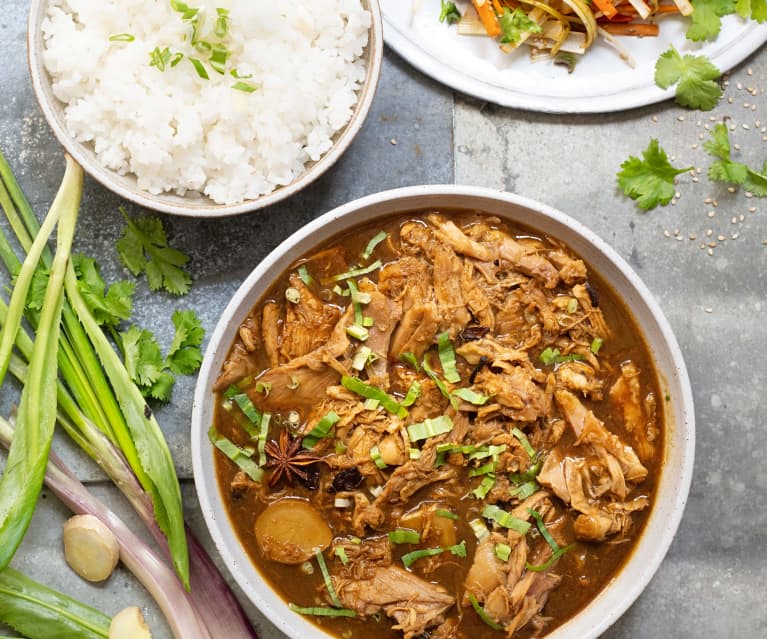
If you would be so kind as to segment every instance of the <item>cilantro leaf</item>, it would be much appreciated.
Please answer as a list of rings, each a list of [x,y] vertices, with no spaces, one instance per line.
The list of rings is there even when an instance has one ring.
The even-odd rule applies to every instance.
[[[709,110],[713,109],[722,93],[721,87],[714,81],[721,75],[719,70],[704,55],[696,56],[689,54],[683,56],[672,46],[658,58],[655,68],[655,82],[660,88],[665,89],[677,83],[676,92],[676,102],[682,106],[694,109]]]
[[[142,392],[156,382],[159,378],[164,366],[164,361],[159,347],[153,335],[150,331],[131,325],[127,330],[120,333],[125,360],[126,368],[132,379],[142,388]]]
[[[107,288],[103,279],[100,274],[98,266],[94,259],[80,255],[76,255],[72,258],[78,282],[78,287],[98,324],[115,327],[123,320],[129,319],[132,312],[132,297],[135,290],[135,283],[127,281],[120,281]]]
[[[538,23],[528,17],[526,13],[518,8],[511,12],[508,8],[504,8],[504,13],[499,19],[501,30],[500,43],[519,43],[523,33],[527,32],[532,33],[539,33],[543,30]]]
[[[447,24],[454,24],[460,21],[461,17],[462,17],[455,4],[455,3],[450,0],[441,0],[441,11],[439,17],[439,22],[447,22]]]
[[[767,197],[767,161],[762,169],[762,173],[750,168],[745,164],[731,160],[731,149],[726,124],[718,123],[711,132],[710,137],[703,145],[707,153],[717,159],[709,167],[708,176],[711,180],[739,185],[748,191],[759,197]]]
[[[183,295],[188,292],[191,284],[191,276],[183,267],[190,259],[187,255],[168,246],[167,238],[161,219],[153,217],[130,218],[125,210],[120,208],[121,213],[127,222],[123,235],[117,243],[117,248],[121,261],[132,274],[137,276],[145,271],[150,290],[156,291],[162,288],[174,295]]]
[[[170,400],[173,387],[175,384],[175,378],[169,371],[163,371],[153,385],[147,389],[144,395],[160,401],[166,402]]]
[[[691,24],[686,33],[686,38],[694,41],[709,40],[715,39],[718,35],[721,29],[721,16],[730,15],[736,11],[736,5],[734,0],[692,0],[693,12],[690,16],[691,20]]]
[[[166,361],[166,365],[173,373],[190,375],[197,371],[202,361],[202,354],[199,347],[205,337],[205,332],[199,320],[193,310],[175,311],[172,320],[176,330]]]
[[[694,167],[678,169],[671,165],[665,152],[659,145],[657,139],[651,139],[647,149],[642,152],[643,159],[632,156],[621,164],[621,170],[617,175],[617,183],[626,195],[637,201],[638,205],[645,210],[655,208],[659,204],[666,205],[674,195],[674,178],[679,174],[690,170]]]
[[[735,10],[738,15],[746,20],[749,17],[757,22],[761,23],[767,20],[767,0],[736,0],[735,5]]]

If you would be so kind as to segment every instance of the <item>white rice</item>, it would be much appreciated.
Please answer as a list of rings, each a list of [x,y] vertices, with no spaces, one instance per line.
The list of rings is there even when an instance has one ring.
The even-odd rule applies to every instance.
[[[230,10],[229,31],[224,42],[231,53],[224,76],[205,64],[210,80],[201,79],[188,58],[208,59],[190,45],[191,28],[166,0],[52,0],[42,26],[45,44],[44,63],[52,78],[54,94],[65,104],[65,117],[70,134],[80,142],[92,142],[101,164],[122,174],[134,173],[141,189],[154,193],[200,191],[218,203],[230,204],[256,198],[296,179],[308,161],[316,161],[331,148],[333,136],[350,120],[366,70],[361,54],[367,42],[371,19],[358,0],[217,0],[213,2],[187,0],[187,4],[205,13],[205,40],[217,40],[212,33],[218,7]],[[148,63],[155,47],[183,53],[185,57],[175,66],[162,72]],[[252,78],[241,80],[258,87],[252,94],[231,87],[236,81],[230,70]],[[136,38],[131,42],[109,41],[110,36],[128,33]]]

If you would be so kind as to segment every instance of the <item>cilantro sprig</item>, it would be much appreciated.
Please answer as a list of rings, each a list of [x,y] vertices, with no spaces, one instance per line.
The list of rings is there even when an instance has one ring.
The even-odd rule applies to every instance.
[[[205,334],[200,322],[192,310],[175,311],[172,318],[175,329],[175,334],[167,355],[163,357],[158,343],[151,331],[135,326],[131,326],[120,334],[126,368],[134,382],[139,386],[143,395],[161,401],[169,401],[175,381],[174,374],[192,374],[198,369],[202,359],[200,347]]]
[[[708,177],[713,181],[735,184],[741,186],[748,191],[759,197],[767,197],[767,160],[760,172],[755,170],[740,162],[736,162],[731,159],[731,150],[728,132],[725,124],[718,123],[711,132],[710,137],[704,144],[704,148],[708,154],[715,158],[708,170]]]
[[[120,211],[127,223],[122,238],[116,243],[120,260],[135,277],[145,272],[151,291],[163,289],[174,295],[184,295],[189,291],[191,284],[191,275],[183,268],[191,259],[183,253],[169,246],[166,234],[161,219],[151,216],[132,219],[121,206]]]
[[[501,28],[500,43],[519,43],[523,33],[540,33],[542,30],[541,26],[533,20],[529,18],[525,12],[518,8],[511,12],[508,8],[504,8],[504,13],[499,19],[499,24]]]
[[[718,35],[721,29],[721,18],[734,13],[736,9],[735,0],[692,0],[693,11],[690,16],[691,24],[686,33],[686,38],[694,41],[711,40],[715,39]]]
[[[441,9],[439,17],[439,22],[445,22],[450,25],[459,22],[462,17],[454,2],[450,0],[441,0]]]
[[[674,179],[679,174],[689,171],[694,167],[676,168],[669,162],[667,154],[660,146],[657,139],[651,139],[647,149],[642,152],[642,159],[631,156],[621,164],[621,170],[617,175],[617,183],[626,195],[634,199],[641,208],[649,210],[661,205],[666,205],[675,194]]]
[[[676,84],[676,102],[685,107],[707,111],[713,109],[722,94],[722,90],[715,80],[719,78],[721,74],[718,68],[705,56],[687,54],[683,56],[672,46],[660,56],[655,65],[655,82],[663,90]]]

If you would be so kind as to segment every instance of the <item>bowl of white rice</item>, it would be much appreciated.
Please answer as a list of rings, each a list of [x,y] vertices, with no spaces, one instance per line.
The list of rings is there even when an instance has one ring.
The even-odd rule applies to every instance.
[[[106,187],[138,205],[166,213],[206,217],[224,216],[261,209],[298,192],[326,171],[348,147],[367,116],[378,84],[383,46],[379,0],[296,0],[290,3],[237,0],[31,0],[28,41],[31,78],[41,109],[59,141],[87,172]]]

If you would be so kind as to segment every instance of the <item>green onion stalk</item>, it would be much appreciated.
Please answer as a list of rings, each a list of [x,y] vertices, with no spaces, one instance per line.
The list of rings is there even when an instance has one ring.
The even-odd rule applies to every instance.
[[[105,472],[128,499],[161,549],[171,560],[186,587],[192,586],[191,596],[201,616],[205,619],[212,639],[253,639],[257,637],[245,613],[213,562],[183,520],[178,483],[173,465],[163,436],[144,400],[131,390],[135,385],[122,374],[125,366],[107,353],[104,343],[110,347],[103,332],[90,325],[93,338],[101,343],[101,351],[109,359],[114,378],[123,388],[123,400],[141,413],[137,418],[145,433],[129,431],[114,393],[73,308],[64,299],[62,329],[59,340],[58,363],[64,383],[59,379],[50,395],[58,400],[57,420],[67,433]],[[4,158],[0,152],[0,203],[21,244],[30,248],[29,233],[37,234],[37,220]],[[164,481],[171,487],[165,491],[173,510],[163,510],[164,504],[144,470],[131,436],[157,449],[155,460],[166,466]],[[27,387],[29,379],[29,367],[34,341],[22,326],[15,334],[15,345],[19,354],[10,354],[9,371]],[[14,277],[20,272],[22,266],[0,230],[0,257]],[[158,506],[174,524],[172,528],[161,529],[157,519]],[[0,325],[7,326],[9,307],[0,298]],[[80,312],[90,314],[80,303],[73,286],[71,270],[66,276]],[[81,366],[81,358],[95,362],[96,370]],[[51,255],[43,250],[43,264],[51,264]],[[33,316],[29,325],[40,326]],[[192,561],[187,560],[187,542]]]
[[[54,453],[50,453],[45,472],[45,483],[58,498],[76,514],[90,514],[99,518],[114,534],[120,547],[120,559],[147,589],[161,608],[176,639],[211,639],[211,635],[200,618],[190,596],[171,569],[116,515],[105,505],[94,497]],[[0,442],[4,447],[12,446],[19,434],[7,420],[0,418]]]

